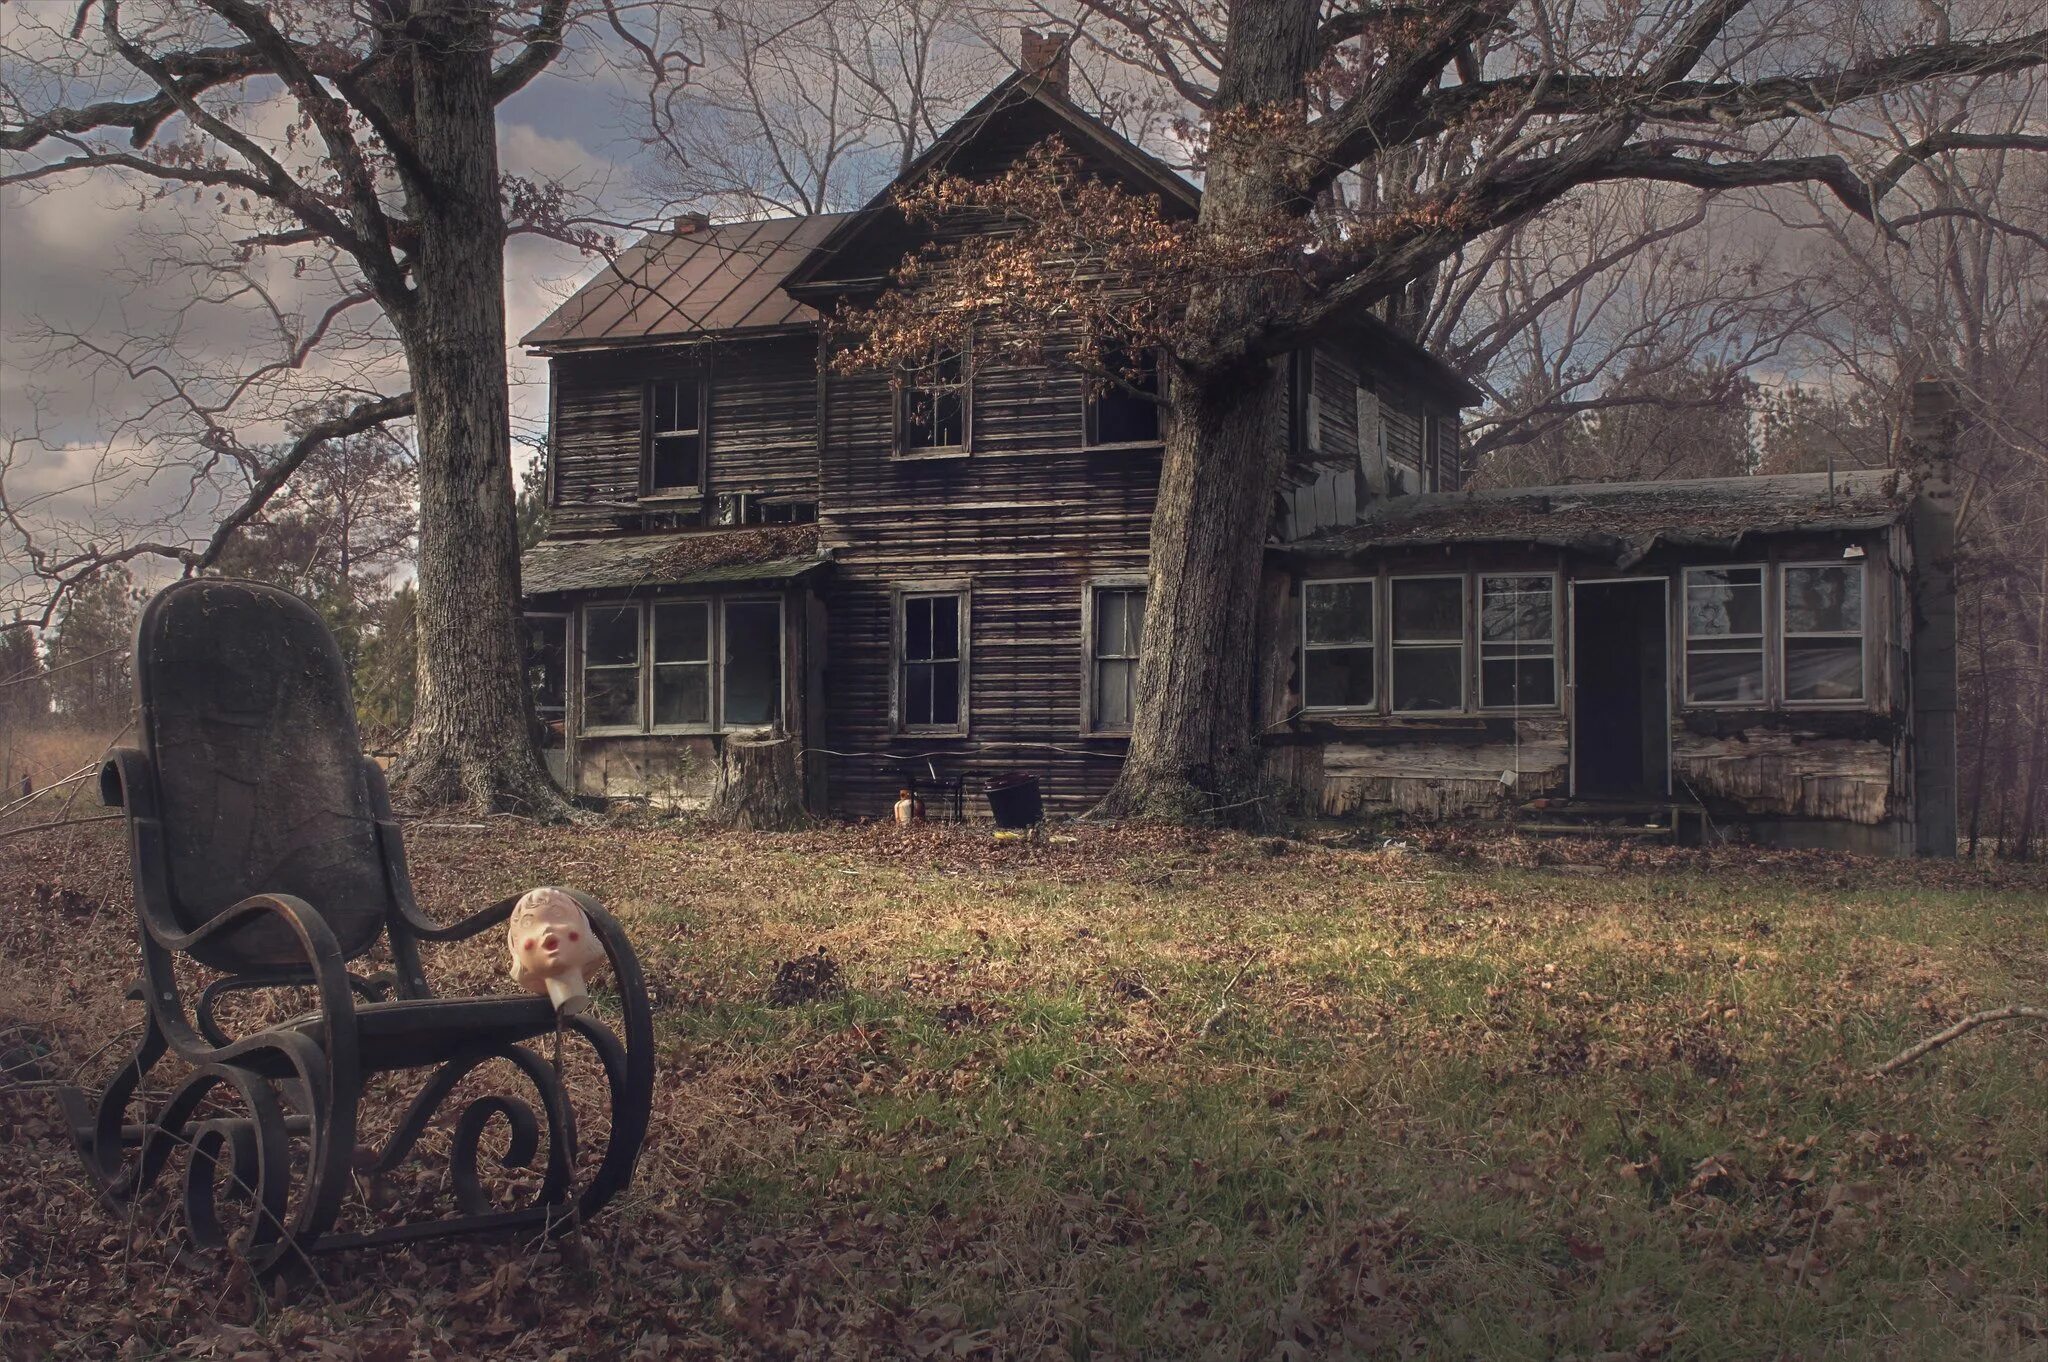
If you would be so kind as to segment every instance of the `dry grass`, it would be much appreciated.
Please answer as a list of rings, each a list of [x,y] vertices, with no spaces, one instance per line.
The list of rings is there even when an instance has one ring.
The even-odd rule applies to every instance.
[[[114,735],[56,724],[24,728],[0,727],[0,830],[64,818],[68,803],[71,817],[99,812],[90,781],[76,800],[71,799],[73,785],[52,790],[52,785],[96,764],[117,739]],[[24,776],[29,780],[36,797],[24,800],[21,791]]]
[[[1049,846],[996,845],[983,834],[882,828],[743,837],[680,824],[554,831],[514,825],[412,831],[421,898],[442,917],[535,882],[577,883],[606,899],[631,927],[657,993],[662,1037],[657,1119],[630,1203],[567,1245],[446,1244],[322,1263],[319,1280],[272,1304],[179,1249],[172,1214],[124,1227],[84,1194],[44,1090],[0,1088],[1,1351],[9,1355],[494,1356],[1483,1357],[2043,1357],[2048,1345],[2048,1046],[2021,1028],[1975,1034],[1883,1085],[1862,1073],[1921,1034],[1978,1006],[2048,995],[2048,880],[2033,872],[1799,856],[1444,841],[1407,853],[1235,837],[1092,830]],[[67,1073],[115,1035],[133,952],[116,837],[100,829],[0,842],[0,1051],[39,1037],[41,1071]],[[845,989],[793,1007],[767,1004],[777,964],[822,947],[842,969]],[[434,968],[458,987],[500,988],[497,940],[446,950]]]

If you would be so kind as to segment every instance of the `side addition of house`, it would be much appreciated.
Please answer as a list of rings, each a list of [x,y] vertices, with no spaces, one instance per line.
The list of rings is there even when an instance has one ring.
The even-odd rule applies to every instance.
[[[525,339],[551,370],[551,530],[523,562],[535,683],[557,773],[574,792],[690,805],[708,797],[726,735],[780,730],[800,740],[806,799],[816,813],[883,817],[906,784],[921,787],[935,810],[1003,771],[1035,773],[1054,812],[1080,812],[1107,790],[1125,754],[1145,600],[1149,529],[1160,464],[1160,407],[1141,392],[1095,392],[1074,369],[985,366],[971,354],[939,353],[910,376],[837,374],[825,361],[821,317],[871,298],[925,241],[883,195],[856,213],[721,224],[688,218],[633,245]],[[1851,837],[1895,849],[1914,823],[1910,667],[1913,489],[1736,478],[1740,488],[1566,489],[1509,494],[1463,494],[1459,413],[1479,396],[1460,376],[1372,314],[1360,313],[1290,365],[1287,483],[1273,510],[1263,675],[1274,796],[1329,815],[1494,813],[1549,798],[1695,799],[1734,818],[1866,829]],[[1001,83],[904,175],[995,173],[1054,135],[1089,170],[1191,217],[1198,191],[1069,100],[1057,61]]]

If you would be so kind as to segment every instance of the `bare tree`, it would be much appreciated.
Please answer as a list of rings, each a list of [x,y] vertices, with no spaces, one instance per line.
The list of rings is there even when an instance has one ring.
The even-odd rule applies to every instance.
[[[191,198],[192,262],[214,267],[196,302],[256,303],[275,317],[276,356],[250,371],[210,370],[158,341],[52,337],[161,387],[145,423],[182,419],[183,447],[142,455],[114,440],[98,473],[144,478],[182,460],[195,498],[224,461],[241,466],[246,495],[203,510],[214,530],[202,544],[142,540],[49,546],[37,537],[31,506],[7,483],[0,513],[40,579],[57,585],[44,608],[106,565],[152,555],[202,570],[324,442],[411,417],[420,454],[419,701],[398,781],[417,798],[558,813],[566,807],[533,748],[520,660],[518,571],[508,424],[503,245],[509,229],[563,220],[560,187],[507,180],[497,169],[496,108],[555,60],[570,19],[570,0],[199,0],[195,3],[82,0],[18,19],[21,56],[0,95],[0,149],[11,156],[1,184],[26,188],[84,176],[114,177],[159,198]],[[250,419],[277,421],[278,378],[310,373],[328,410],[274,455],[248,434]],[[310,317],[293,314],[282,284],[324,278]],[[322,367],[337,344],[356,353],[340,375]],[[400,355],[410,391],[390,387]]]
[[[984,211],[1012,209],[1018,233],[956,243],[919,282],[954,305],[913,306],[886,298],[872,319],[864,359],[910,361],[985,297],[1010,314],[1038,310],[1045,325],[1110,304],[1076,304],[1089,285],[1059,266],[1078,252],[1115,253],[1149,237],[1150,295],[1180,302],[1151,336],[1169,355],[1166,452],[1151,539],[1150,592],[1130,752],[1107,810],[1182,818],[1242,805],[1256,785],[1253,695],[1260,553],[1282,457],[1270,435],[1281,417],[1283,356],[1362,307],[1410,320],[1458,252],[1502,229],[1531,220],[1589,185],[1636,180],[1714,192],[1817,183],[1848,213],[1870,220],[1896,179],[1885,162],[1859,164],[1829,141],[1834,118],[1860,104],[1928,82],[2001,76],[2048,62],[2048,34],[1995,13],[1974,24],[1946,12],[1890,11],[1878,0],[1822,32],[1794,7],[1714,0],[1623,10],[1468,0],[1421,7],[1234,0],[1207,14],[1164,0],[1079,0],[1079,15],[1158,59],[1193,111],[1205,188],[1197,221],[1166,247],[1135,201],[1051,218],[1043,195],[1014,178],[989,192],[953,185],[950,202]],[[1177,36],[1220,19],[1221,44]],[[1119,340],[1145,333],[1151,319],[1132,317]],[[1146,46],[1156,34],[1177,35],[1170,53]]]

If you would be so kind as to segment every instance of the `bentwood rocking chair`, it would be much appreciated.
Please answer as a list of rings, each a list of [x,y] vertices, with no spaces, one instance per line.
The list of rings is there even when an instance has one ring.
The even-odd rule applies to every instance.
[[[620,1034],[589,1011],[560,1018],[542,995],[436,998],[428,987],[418,943],[464,941],[506,922],[517,899],[508,898],[448,927],[418,911],[383,776],[360,748],[345,665],[322,620],[296,596],[256,583],[197,579],[174,584],[149,602],[139,623],[136,662],[141,746],[116,751],[101,771],[102,800],[125,809],[143,966],[133,997],[148,1008],[141,1043],[96,1100],[75,1087],[61,1095],[84,1164],[110,1205],[125,1209],[183,1154],[185,1223],[201,1247],[230,1249],[263,1277],[330,1251],[444,1235],[531,1227],[555,1234],[597,1212],[630,1182],[652,1106],[652,1021],[640,968],[619,924],[596,900],[574,892],[609,960]],[[455,1213],[422,1223],[381,1224],[367,1207],[351,1212],[352,1232],[334,1232],[361,1172],[386,1173],[404,1164],[450,1094],[493,1059],[510,1063],[539,1097],[540,1115],[520,1095],[479,1095],[461,1107],[448,1140],[447,1167]],[[601,1158],[578,1160],[574,1103],[557,1067],[524,1043],[551,1036],[559,1059],[563,1034],[586,1042],[602,1068],[610,1118]],[[356,1153],[366,1082],[375,1074],[431,1069],[367,1169]],[[222,1025],[217,1006],[229,994],[280,988],[311,989],[319,1009],[236,1036]],[[509,1185],[486,1186],[477,1164],[485,1132],[500,1120]],[[370,977],[349,967],[384,939],[392,968]],[[184,1063],[167,1092],[143,1086],[167,1052]],[[223,1232],[221,1194],[244,1204],[235,1233]],[[213,975],[188,1002],[184,979]]]

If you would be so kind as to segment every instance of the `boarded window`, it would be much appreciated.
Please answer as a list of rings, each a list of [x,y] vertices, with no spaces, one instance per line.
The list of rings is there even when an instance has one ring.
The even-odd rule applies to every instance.
[[[1156,353],[1149,352],[1136,358],[1118,350],[1103,355],[1102,364],[1110,379],[1091,379],[1087,416],[1087,441],[1091,446],[1157,442],[1160,438],[1159,369]]]
[[[1763,569],[1759,566],[1715,568],[1689,568],[1685,570],[1686,696],[1688,703],[1705,705],[1762,703],[1765,697],[1763,632]]]
[[[1396,578],[1391,583],[1391,702],[1394,711],[1413,713],[1459,711],[1464,708],[1465,581],[1460,577]]]
[[[583,697],[581,726],[585,729],[640,728],[641,613],[637,604],[588,607],[583,618]]]
[[[1090,725],[1097,732],[1129,729],[1135,705],[1135,683],[1145,614],[1146,594],[1142,587],[1102,587],[1093,589],[1090,683],[1092,687]]]
[[[900,723],[906,728],[957,728],[960,724],[963,688],[962,621],[962,596],[956,593],[906,595],[901,598],[899,682]]]
[[[661,603],[654,610],[654,722],[655,726],[706,726],[711,722],[710,695],[710,606],[704,601]]]
[[[695,379],[664,379],[651,382],[648,401],[648,464],[647,491],[656,493],[697,491],[703,484],[703,452],[701,422],[702,387]]]
[[[773,725],[780,710],[782,687],[781,604],[774,600],[728,601],[724,607],[723,722],[726,727]]]
[[[1548,575],[1486,576],[1481,577],[1480,676],[1482,708],[1548,707],[1557,704],[1557,683],[1554,579]]]
[[[935,346],[926,362],[902,375],[899,396],[900,448],[907,453],[964,448],[967,416],[967,362],[965,352],[955,347]]]
[[[1785,566],[1782,571],[1784,699],[1795,702],[1856,702],[1865,697],[1864,654],[1863,566],[1861,562]]]
[[[1361,709],[1373,707],[1376,699],[1375,584],[1369,579],[1338,581],[1310,581],[1303,584],[1303,706],[1307,709]]]

